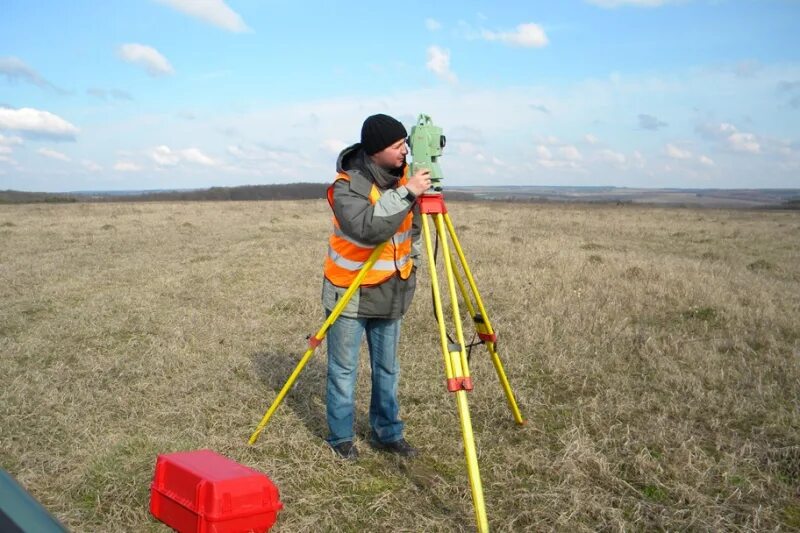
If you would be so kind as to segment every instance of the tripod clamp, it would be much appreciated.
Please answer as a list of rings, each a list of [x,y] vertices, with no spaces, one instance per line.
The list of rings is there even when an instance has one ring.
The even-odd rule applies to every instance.
[[[490,332],[484,319],[481,313],[479,312],[472,317],[476,328],[477,335],[481,342],[482,343],[490,342],[494,344],[495,351],[497,348],[497,334],[494,332]]]
[[[470,391],[474,390],[471,376],[454,376],[454,377],[447,379],[447,390],[450,392],[457,392],[461,390]],[[460,358],[462,348],[460,344],[456,343],[448,343],[448,349],[451,359],[456,359]]]

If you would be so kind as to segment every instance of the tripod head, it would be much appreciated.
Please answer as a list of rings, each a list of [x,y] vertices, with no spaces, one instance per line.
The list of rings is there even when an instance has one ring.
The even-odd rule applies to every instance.
[[[441,156],[446,143],[446,139],[441,128],[434,125],[429,115],[420,114],[415,125],[411,129],[411,133],[408,139],[412,157],[411,170],[412,174],[421,169],[428,169],[430,172],[432,192],[442,192],[441,182],[443,178],[437,159]]]

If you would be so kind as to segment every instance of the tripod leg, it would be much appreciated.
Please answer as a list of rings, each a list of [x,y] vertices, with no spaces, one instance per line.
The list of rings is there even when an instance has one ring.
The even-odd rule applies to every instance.
[[[423,231],[430,271],[442,349],[445,360],[448,383],[448,390],[455,393],[462,434],[462,438],[478,531],[483,532],[488,531],[488,523],[474,440],[468,403],[466,394],[472,387],[466,357],[453,273],[448,247],[444,234],[441,214],[434,214],[438,233],[443,237],[441,242],[444,249],[445,269],[459,345],[455,346],[448,346],[436,271],[427,214],[422,216]]]
[[[469,268],[465,255],[456,235],[455,229],[448,214],[445,213],[443,216],[448,232],[461,263],[468,282],[473,293],[485,327],[487,336],[491,339],[496,338],[488,316],[473,276]],[[495,369],[516,423],[520,425],[525,423],[517,403],[499,356],[496,350],[496,345],[494,340],[486,340],[485,343]],[[465,300],[468,300],[465,289],[463,292]]]
[[[289,391],[316,349],[321,343],[330,327],[339,317],[366,275],[380,256],[386,244],[384,243],[375,248],[353,281],[316,334],[309,339],[309,347],[277,396],[248,440],[248,445],[253,445],[257,440],[260,434]]]
[[[438,275],[433,261],[434,255],[428,216],[424,213],[421,218],[423,233],[428,260],[435,311],[444,361],[447,381],[453,379],[454,374],[450,359],[447,338],[446,328],[442,308],[441,297],[439,289]]]
[[[453,263],[451,261],[451,255],[448,243],[445,237],[442,214],[434,214],[437,231],[442,237],[441,242],[445,264],[445,270],[454,322],[456,331],[456,338],[459,345],[460,358],[459,356],[460,369],[464,378],[470,378],[468,363],[466,359],[466,350],[457,295],[455,287]]]

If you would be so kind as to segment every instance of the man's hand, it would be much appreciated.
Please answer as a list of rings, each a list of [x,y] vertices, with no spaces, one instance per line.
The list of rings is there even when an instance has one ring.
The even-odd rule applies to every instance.
[[[410,192],[416,196],[420,196],[430,188],[431,186],[430,170],[426,169],[420,169],[411,176],[405,186]]]

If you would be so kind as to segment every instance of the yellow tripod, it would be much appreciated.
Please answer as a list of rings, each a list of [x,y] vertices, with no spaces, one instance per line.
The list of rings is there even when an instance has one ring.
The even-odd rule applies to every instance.
[[[457,285],[474,323],[477,335],[486,346],[516,423],[521,425],[525,423],[522,417],[496,349],[497,336],[492,327],[448,213],[441,193],[425,194],[419,197],[423,233],[430,272],[434,303],[446,373],[448,391],[455,393],[477,526],[479,532],[488,532],[488,524],[467,398],[466,394],[473,389],[456,290]],[[351,285],[337,304],[318,332],[310,338],[308,349],[249,439],[249,444],[254,444],[262,431],[327,333],[380,255],[385,245],[381,244],[374,250]],[[449,343],[447,334],[429,221],[429,217],[433,219],[443,249],[444,265],[453,319],[456,332],[456,342]],[[448,244],[448,235],[462,266],[467,284],[455,265],[456,261]],[[467,289],[468,284],[474,297],[474,305]]]

